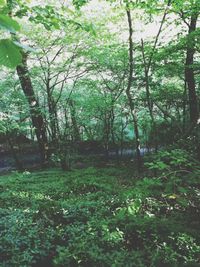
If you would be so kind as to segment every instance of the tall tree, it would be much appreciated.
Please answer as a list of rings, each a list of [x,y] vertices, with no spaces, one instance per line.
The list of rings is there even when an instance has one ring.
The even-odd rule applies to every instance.
[[[26,53],[21,49],[22,60],[20,64],[16,67],[17,72],[23,92],[27,99],[29,104],[30,113],[33,127],[34,127],[39,147],[40,155],[42,164],[46,162],[47,160],[47,139],[45,126],[43,117],[40,108],[39,103],[35,95],[28,69],[27,62],[27,53]],[[7,3],[7,7],[9,12],[9,16],[12,17],[13,8],[14,8],[16,3],[12,0],[8,0]],[[18,40],[17,36],[13,32],[12,34],[13,40]]]
[[[196,30],[198,17],[199,13],[199,10],[194,7],[194,8],[191,15],[189,23],[188,24],[187,22],[188,26],[187,45],[186,50],[185,73],[185,80],[187,84],[189,98],[189,102],[190,120],[192,124],[196,123],[199,115],[198,102],[196,91],[195,79],[194,70],[194,65],[195,45],[195,39],[194,34]]]
[[[126,90],[126,93],[128,100],[130,108],[133,121],[135,135],[136,141],[136,151],[137,159],[138,171],[140,172],[141,167],[141,163],[140,142],[139,131],[137,118],[137,114],[134,102],[131,94],[131,90],[133,79],[134,64],[133,53],[133,42],[132,38],[133,32],[132,23],[131,12],[129,8],[127,8],[127,13],[129,32],[129,69],[128,82]]]
[[[196,34],[198,19],[200,12],[200,1],[196,0],[184,1],[176,0],[172,2],[173,11],[180,16],[181,20],[187,27],[186,44],[185,49],[186,53],[185,64],[185,74],[184,72],[185,80],[185,84],[188,92],[189,104],[189,110],[190,120],[191,126],[195,126],[199,115],[198,100],[196,88],[195,76],[194,69],[194,58],[196,50]]]
[[[23,53],[22,63],[16,67],[17,71],[17,72],[23,92],[27,99],[29,104],[30,114],[32,122],[33,127],[34,127],[39,147],[41,159],[41,162],[44,163],[47,161],[47,149],[48,149],[46,132],[44,120],[41,111],[38,100],[37,100],[32,84],[28,69],[27,62],[27,54]]]
[[[170,5],[171,5],[171,0],[168,0],[167,5],[167,6],[164,11],[164,13],[162,17],[158,31],[153,44],[152,50],[151,52],[148,60],[146,59],[145,54],[144,42],[142,38],[141,40],[142,56],[144,65],[145,83],[146,95],[147,103],[149,111],[150,117],[151,117],[152,129],[154,133],[153,137],[156,151],[157,151],[158,147],[157,138],[157,127],[156,122],[154,117],[153,106],[154,106],[153,103],[151,95],[150,87],[149,74],[151,66],[154,56],[155,51],[159,40],[160,34],[161,36],[162,31]]]

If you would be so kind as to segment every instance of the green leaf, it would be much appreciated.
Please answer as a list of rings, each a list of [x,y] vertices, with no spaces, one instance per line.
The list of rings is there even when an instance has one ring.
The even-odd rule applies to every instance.
[[[15,33],[15,32],[20,30],[20,27],[18,23],[14,20],[8,16],[6,15],[0,15],[0,29],[2,29],[12,32],[10,33]]]
[[[14,41],[13,42],[14,44],[19,47],[26,51],[31,52],[37,52],[37,50],[29,46],[21,44],[20,42]]]
[[[85,0],[73,0],[73,5],[78,9],[79,9],[89,1]]]
[[[0,41],[0,65],[3,65],[10,68],[14,68],[19,64],[21,63],[22,57],[21,52],[20,54],[20,49],[9,39],[3,39],[1,40]]]
[[[5,6],[6,2],[5,0],[0,0],[0,7],[1,7]]]

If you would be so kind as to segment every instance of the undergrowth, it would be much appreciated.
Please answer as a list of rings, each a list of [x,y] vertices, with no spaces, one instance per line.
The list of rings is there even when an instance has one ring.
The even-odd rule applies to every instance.
[[[13,173],[9,175],[0,177],[0,261],[2,267],[20,266],[63,267],[70,266],[135,267],[165,267],[200,266],[200,260],[199,200],[200,194],[198,181],[200,174],[197,163],[190,158],[186,151],[162,151],[155,157],[147,160],[146,164],[152,172],[150,176],[134,180],[130,175],[131,171],[124,168],[111,167],[107,168],[90,168],[68,172],[64,172],[54,169],[47,171],[35,172]],[[156,170],[156,176],[151,175]]]

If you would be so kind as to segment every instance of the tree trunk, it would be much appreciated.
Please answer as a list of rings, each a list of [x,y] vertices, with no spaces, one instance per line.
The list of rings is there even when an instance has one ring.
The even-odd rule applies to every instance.
[[[182,129],[184,135],[186,131],[186,118],[187,112],[186,114],[187,99],[187,85],[185,80],[184,85],[183,100],[183,110],[182,114],[183,112],[182,118],[183,116],[182,125]]]
[[[33,127],[34,127],[39,147],[40,154],[41,158],[41,163],[44,164],[47,160],[47,148],[48,150],[46,131],[43,117],[41,113],[39,104],[34,92],[27,65],[27,56],[24,52],[23,54],[22,65],[17,66],[17,71],[22,89],[26,97],[29,104],[30,114],[32,122]]]
[[[133,78],[133,45],[132,36],[133,32],[132,25],[131,13],[130,10],[127,10],[127,14],[129,29],[129,73],[127,89],[126,88],[126,93],[128,100],[131,112],[132,117],[133,119],[133,123],[136,141],[136,148],[137,162],[138,172],[142,171],[141,170],[141,166],[142,162],[141,158],[140,147],[139,131],[138,127],[137,116],[134,103],[131,94],[131,89]]]
[[[79,130],[77,121],[76,116],[76,111],[75,107],[74,102],[73,100],[69,100],[70,110],[72,124],[73,130],[73,135],[74,135],[73,137],[76,143],[77,142],[81,140],[81,138]]]
[[[185,79],[187,84],[189,100],[189,104],[190,120],[191,124],[195,125],[197,121],[198,117],[198,102],[196,93],[195,82],[194,72],[193,68],[195,49],[195,43],[194,36],[192,36],[196,29],[196,27],[198,16],[197,14],[192,14],[189,26],[189,29],[187,39],[186,61],[185,64]]]
[[[47,96],[48,106],[49,115],[50,125],[51,135],[51,139],[54,145],[58,144],[57,143],[57,133],[58,135],[56,124],[57,117],[56,116],[56,110],[55,112],[56,106],[55,108],[54,102],[52,98],[53,97],[49,95]]]

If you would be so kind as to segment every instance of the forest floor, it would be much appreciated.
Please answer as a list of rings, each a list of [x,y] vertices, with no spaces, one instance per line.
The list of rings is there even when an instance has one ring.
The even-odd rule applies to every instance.
[[[133,267],[143,267],[150,266],[155,267],[200,266],[200,241],[199,214],[196,205],[199,195],[199,191],[196,186],[196,177],[188,184],[188,176],[181,184],[177,181],[171,185],[169,180],[151,177],[137,178],[132,168],[124,166],[102,168],[92,167],[66,172],[56,169],[21,173],[15,172],[0,177],[0,266],[7,267],[39,266],[43,267],[60,266],[87,266],[118,267],[122,266]],[[171,191],[170,186],[177,187],[177,191]]]

